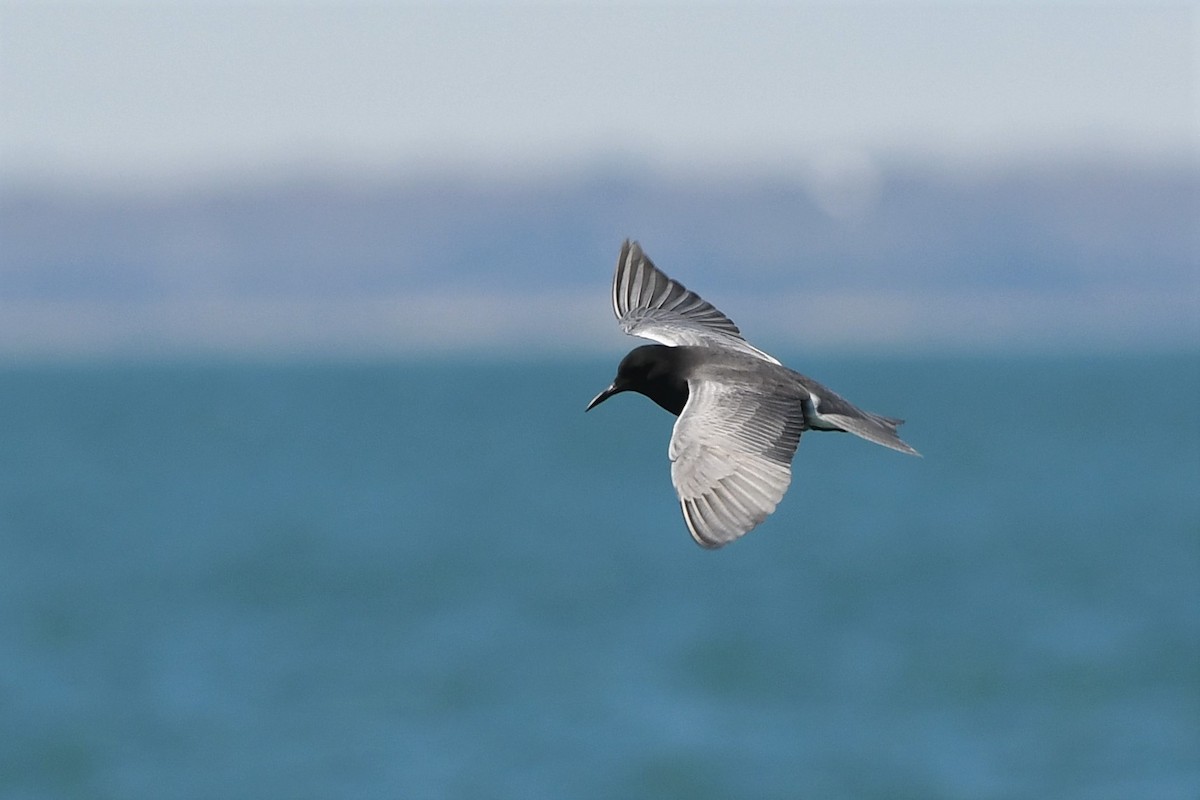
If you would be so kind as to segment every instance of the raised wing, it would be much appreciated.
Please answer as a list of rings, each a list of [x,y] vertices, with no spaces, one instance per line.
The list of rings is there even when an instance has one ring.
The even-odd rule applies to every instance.
[[[626,240],[622,247],[614,276],[613,291],[614,312],[624,332],[671,346],[691,345],[729,347],[779,365],[778,360],[749,344],[732,321],[712,305],[656,268],[637,243]]]
[[[772,513],[790,485],[790,465],[805,425],[800,398],[789,392],[763,394],[732,383],[704,380],[689,382],[689,398],[674,427],[669,449],[672,477],[689,531],[697,543],[706,548],[718,548],[750,531]]]

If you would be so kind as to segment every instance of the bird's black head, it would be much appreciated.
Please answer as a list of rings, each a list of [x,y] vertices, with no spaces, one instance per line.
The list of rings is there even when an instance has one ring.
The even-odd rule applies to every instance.
[[[615,394],[625,391],[634,391],[645,395],[669,412],[676,415],[680,414],[688,398],[687,382],[681,370],[681,349],[662,345],[646,345],[634,349],[626,355],[619,365],[616,377],[611,385],[596,396],[585,409],[590,410]]]

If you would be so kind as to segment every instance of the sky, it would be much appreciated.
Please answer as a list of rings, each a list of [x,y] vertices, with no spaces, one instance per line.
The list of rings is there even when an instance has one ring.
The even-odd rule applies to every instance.
[[[579,161],[622,159],[669,169],[721,168],[779,170],[852,154],[965,164],[1102,153],[1130,159],[1195,159],[1200,149],[1200,5],[1175,3],[932,3],[884,2],[837,4],[509,4],[13,2],[0,2],[0,176],[102,181],[252,174],[316,166],[369,171],[383,167],[480,168],[521,171],[554,170]]]

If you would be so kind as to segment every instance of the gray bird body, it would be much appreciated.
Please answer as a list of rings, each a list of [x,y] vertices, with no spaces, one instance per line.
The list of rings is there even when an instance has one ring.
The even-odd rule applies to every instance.
[[[774,510],[791,482],[790,466],[802,433],[807,430],[846,431],[889,448],[916,455],[916,451],[899,438],[895,429],[903,421],[863,411],[818,382],[788,368],[773,357],[749,344],[732,321],[710,304],[658,270],[635,242],[624,242],[614,278],[612,305],[624,331],[661,343],[634,348],[621,362],[616,379],[589,404],[588,410],[620,391],[638,391],[677,416],[669,447],[672,477],[688,529],[698,545],[716,549],[754,528]]]

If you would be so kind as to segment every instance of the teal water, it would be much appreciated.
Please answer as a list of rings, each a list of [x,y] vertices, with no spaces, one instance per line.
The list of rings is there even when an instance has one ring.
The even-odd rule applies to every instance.
[[[2,798],[611,798],[615,797],[760,798],[1197,798],[1200,781],[1200,358],[791,360],[867,409],[909,418],[904,437],[926,455],[917,460],[836,433],[804,436],[788,498],[762,528],[720,552],[703,552],[690,541],[672,496],[666,450],[672,419],[644,398],[623,395],[584,416],[583,405],[611,379],[616,360],[535,363],[23,366],[0,369],[0,790]]]

